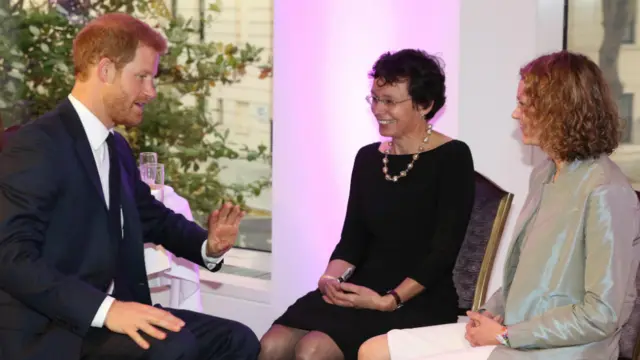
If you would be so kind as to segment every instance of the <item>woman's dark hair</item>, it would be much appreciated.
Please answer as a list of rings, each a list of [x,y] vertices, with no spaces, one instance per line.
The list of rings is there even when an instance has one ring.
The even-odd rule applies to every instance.
[[[383,83],[392,85],[398,83],[407,82],[408,93],[412,100],[414,106],[421,106],[426,109],[433,105],[431,109],[425,116],[425,120],[430,120],[443,106],[445,102],[445,84],[444,63],[439,57],[429,54],[422,50],[412,49],[404,49],[393,53],[389,52],[382,54],[371,69],[369,76],[376,81],[382,81]]]

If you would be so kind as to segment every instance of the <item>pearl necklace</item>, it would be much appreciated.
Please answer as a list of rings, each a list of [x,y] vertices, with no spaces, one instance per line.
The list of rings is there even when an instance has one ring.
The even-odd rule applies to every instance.
[[[420,154],[424,149],[423,145],[427,144],[431,135],[432,131],[432,124],[428,124],[426,132],[426,135],[423,139],[423,144],[418,147],[418,153],[413,154],[411,162],[407,166],[406,170],[401,171],[398,175],[389,175],[387,166],[388,162],[388,156],[393,146],[393,142],[388,142],[388,146],[383,153],[385,154],[383,160],[382,159],[383,166],[382,170],[387,181],[397,182],[401,178],[406,176],[409,170],[411,170],[414,166],[415,161],[418,159]]]

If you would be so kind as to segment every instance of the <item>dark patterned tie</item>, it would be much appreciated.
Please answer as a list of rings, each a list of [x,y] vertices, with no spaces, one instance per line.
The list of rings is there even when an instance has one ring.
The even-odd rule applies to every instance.
[[[109,214],[109,224],[117,248],[115,266],[114,289],[113,296],[120,301],[133,301],[151,305],[151,300],[147,282],[142,249],[137,247],[136,242],[126,238],[123,239],[123,227],[121,223],[121,189],[123,185],[121,177],[121,170],[118,152],[116,148],[114,135],[110,134],[107,139],[107,143],[109,150],[110,161],[109,182],[110,199]]]
[[[109,209],[108,214],[110,231],[115,243],[117,249],[116,253],[115,266],[114,289],[113,296],[117,299],[123,301],[131,301],[131,295],[127,285],[128,278],[126,272],[126,248],[122,239],[121,210],[120,191],[121,187],[120,168],[120,164],[117,151],[115,144],[115,136],[111,132],[107,138],[107,143],[109,151],[110,166],[109,175]]]

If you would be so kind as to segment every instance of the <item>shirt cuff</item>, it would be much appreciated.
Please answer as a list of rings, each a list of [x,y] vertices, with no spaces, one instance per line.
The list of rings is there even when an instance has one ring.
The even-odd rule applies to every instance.
[[[207,240],[205,240],[202,245],[201,252],[202,257],[204,263],[207,268],[207,269],[211,270],[215,268],[223,258],[223,256],[219,257],[210,257],[206,255],[206,250]]]
[[[92,321],[91,326],[93,327],[102,328],[106,319],[109,310],[115,300],[112,296],[107,296],[100,306],[97,312]]]

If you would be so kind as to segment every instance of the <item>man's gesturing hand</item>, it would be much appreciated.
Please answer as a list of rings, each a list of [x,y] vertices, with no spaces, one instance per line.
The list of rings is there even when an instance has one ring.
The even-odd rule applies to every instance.
[[[162,340],[166,337],[165,333],[156,327],[159,327],[176,332],[180,331],[185,324],[182,320],[176,317],[167,311],[147,305],[133,302],[123,302],[115,300],[111,306],[105,320],[105,326],[110,330],[117,333],[126,334],[138,344],[142,349],[148,349],[150,345],[141,335],[138,331],[142,331],[152,337]]]
[[[210,214],[208,222],[208,227],[207,256],[220,257],[226,253],[234,244],[237,238],[239,229],[239,225],[245,214],[238,205],[235,206],[228,202]]]

